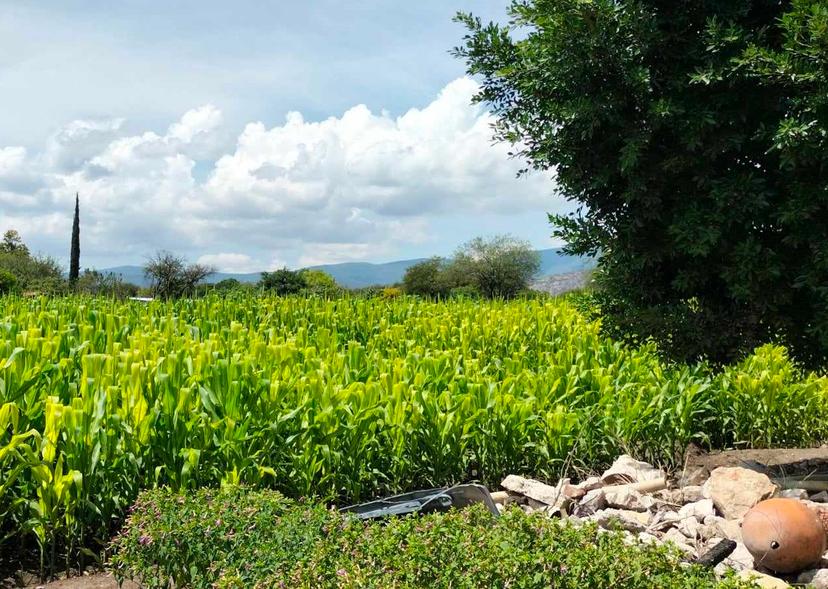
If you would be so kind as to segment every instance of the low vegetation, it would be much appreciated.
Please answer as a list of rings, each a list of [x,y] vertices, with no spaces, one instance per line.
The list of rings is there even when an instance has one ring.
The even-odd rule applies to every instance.
[[[217,588],[286,587],[327,588],[366,587],[403,589],[424,588],[516,587],[525,589],[602,587],[692,589],[748,587],[731,578],[718,582],[710,569],[681,566],[678,553],[663,547],[627,545],[621,534],[601,533],[594,527],[570,528],[539,514],[528,516],[515,507],[497,520],[480,506],[457,512],[366,523],[310,503],[295,503],[274,492],[229,488],[177,495],[165,489],[142,494],[115,544],[114,570],[119,578],[138,578],[146,588],[157,589],[172,587]]]
[[[49,561],[63,550],[104,543],[140,490],[165,485],[175,490],[229,484],[274,488],[292,497],[311,496],[341,502],[473,479],[495,484],[507,472],[552,479],[581,464],[597,469],[623,451],[664,464],[675,464],[689,441],[716,447],[738,445],[801,445],[828,438],[828,378],[802,373],[779,347],[763,346],[744,361],[713,374],[705,365],[673,366],[663,365],[652,347],[630,348],[600,336],[598,322],[588,322],[568,302],[548,300],[428,302],[390,293],[383,298],[217,297],[141,304],[79,297],[22,299],[0,298],[0,536],[15,543],[34,538]]]

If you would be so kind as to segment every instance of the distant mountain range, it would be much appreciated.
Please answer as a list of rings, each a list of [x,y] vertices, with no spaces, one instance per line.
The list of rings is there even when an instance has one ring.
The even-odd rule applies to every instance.
[[[374,285],[400,283],[407,268],[425,259],[424,258],[378,263],[353,262],[313,266],[309,268],[328,272],[340,285],[350,288],[359,288]],[[587,258],[567,256],[561,253],[561,249],[546,249],[537,251],[541,257],[541,268],[538,276],[545,276],[568,273],[591,268],[594,264],[593,260]],[[102,269],[101,272],[117,274],[125,281],[141,286],[149,286],[141,266],[128,265]],[[225,279],[233,278],[243,282],[258,282],[262,272],[248,273],[229,273],[219,272],[210,276],[205,282],[215,283]]]

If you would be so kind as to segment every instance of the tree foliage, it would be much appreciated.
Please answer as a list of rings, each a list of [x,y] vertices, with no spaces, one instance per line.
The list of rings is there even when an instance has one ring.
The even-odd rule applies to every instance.
[[[307,285],[306,279],[302,271],[293,271],[286,267],[272,272],[262,272],[260,286],[265,289],[273,292],[278,295],[287,295],[300,293]]]
[[[19,234],[16,230],[10,229],[5,232],[0,247],[0,270],[4,271],[15,278],[15,289],[51,293],[60,293],[66,290],[66,286],[61,265],[52,257],[32,255]]]
[[[540,270],[540,258],[538,253],[534,251],[529,243],[506,235],[487,239],[478,237],[461,246],[455,254],[453,264],[455,273],[462,277],[468,277],[459,285],[472,284],[486,298],[512,298],[527,287],[530,281]]]
[[[15,254],[25,255],[28,256],[29,252],[28,248],[23,241],[19,233],[13,229],[9,229],[4,233],[2,242],[0,242],[0,253]]]
[[[0,295],[12,293],[17,291],[18,281],[14,274],[13,274],[7,270],[0,268]]]
[[[167,299],[193,295],[197,286],[206,278],[215,272],[212,267],[200,264],[188,264],[184,258],[165,251],[159,251],[145,264],[144,269],[145,276],[150,280],[152,293],[157,297]]]
[[[308,294],[320,296],[334,296],[340,293],[342,289],[333,277],[329,274],[321,270],[309,269],[305,269],[300,271],[305,283],[304,289]]]
[[[77,292],[88,294],[95,296],[105,296],[117,298],[124,298],[130,296],[136,296],[139,291],[139,287],[123,280],[121,276],[115,274],[110,272],[106,273],[91,269],[86,269],[79,277],[75,284]]]
[[[490,298],[512,298],[528,287],[530,281],[538,272],[540,265],[540,255],[533,250],[530,244],[508,235],[502,235],[486,239],[478,237],[459,247],[451,261],[436,257],[418,263],[408,268],[403,279],[403,287],[407,293],[423,296],[444,298],[460,290],[465,294],[475,293]]]
[[[782,337],[802,358],[817,362],[828,353],[828,85],[828,5],[822,0],[725,0],[673,3],[650,0],[513,0],[510,25],[485,24],[470,14],[457,15],[469,31],[457,53],[483,84],[476,100],[487,103],[496,115],[495,138],[513,143],[517,154],[536,170],[556,170],[561,194],[578,205],[570,216],[552,216],[556,236],[568,241],[568,253],[598,255],[605,325],[617,334],[656,338],[665,350],[677,356],[728,360],[763,340]]]
[[[403,288],[405,293],[434,298],[443,298],[448,297],[454,285],[449,278],[449,270],[450,262],[437,256],[411,265],[406,271],[403,278]]]

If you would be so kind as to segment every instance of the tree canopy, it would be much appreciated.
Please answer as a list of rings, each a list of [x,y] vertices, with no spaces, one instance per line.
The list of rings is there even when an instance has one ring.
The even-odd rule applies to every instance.
[[[174,298],[192,295],[199,284],[206,278],[215,272],[214,268],[200,264],[188,264],[184,258],[165,251],[159,251],[145,264],[144,269],[145,276],[151,281],[151,289],[154,295],[161,298]]]
[[[822,0],[716,0],[704,2],[667,2],[652,0],[513,0],[508,25],[484,24],[470,13],[457,15],[469,31],[457,53],[482,83],[477,99],[487,104],[496,116],[495,137],[513,143],[515,154],[527,161],[527,169],[555,170],[560,193],[577,205],[573,215],[551,217],[556,236],[566,240],[568,253],[600,256],[598,275],[605,326],[615,334],[641,338],[654,337],[668,353],[681,358],[707,357],[716,361],[730,360],[761,341],[778,338],[789,344],[802,360],[822,361],[828,353],[828,87],[828,5]]]
[[[512,298],[528,287],[530,280],[538,273],[540,265],[540,255],[533,250],[530,244],[508,235],[501,235],[486,239],[480,236],[460,246],[451,260],[436,257],[422,261],[408,268],[403,279],[403,287],[407,293],[430,297],[446,297],[459,290],[465,294],[472,292],[490,298]]]

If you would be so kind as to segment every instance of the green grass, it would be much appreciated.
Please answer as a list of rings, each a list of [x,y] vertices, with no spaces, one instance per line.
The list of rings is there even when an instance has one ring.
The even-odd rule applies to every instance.
[[[0,537],[12,542],[35,537],[47,556],[56,545],[69,549],[105,543],[140,490],[165,485],[175,490],[240,483],[339,502],[350,502],[390,493],[475,479],[494,485],[508,472],[550,479],[579,466],[599,468],[623,451],[662,464],[674,464],[689,441],[716,446],[800,445],[828,439],[828,378],[799,373],[780,348],[766,346],[740,364],[713,375],[705,366],[664,366],[651,348],[631,349],[600,336],[598,323],[587,321],[566,301],[537,300],[505,302],[389,300],[258,298],[252,296],[142,305],[84,298],[0,299]]]

